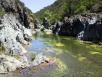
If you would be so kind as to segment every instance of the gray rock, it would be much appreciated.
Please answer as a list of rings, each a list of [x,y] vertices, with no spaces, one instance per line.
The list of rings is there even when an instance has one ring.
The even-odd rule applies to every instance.
[[[16,54],[21,55],[25,55],[23,54],[27,53],[26,49],[24,48],[22,44],[27,45],[29,45],[27,44],[31,41],[25,40],[25,38],[28,39],[30,39],[32,35],[31,32],[31,30],[29,29],[27,29],[22,25],[20,23],[16,18],[14,15],[10,14],[6,14],[2,19],[2,24],[0,24],[0,27],[4,27],[0,30],[0,41],[2,44],[4,48],[5,46],[6,52],[3,54],[14,55],[18,55]],[[13,71],[16,70],[17,67],[16,67],[16,63],[14,62],[18,60],[15,59],[16,60],[11,62],[7,61],[4,61],[4,63],[2,59],[1,62],[0,67],[1,67],[0,71],[3,72]],[[8,59],[6,58],[8,56],[2,57]],[[26,59],[28,58],[23,58],[27,61]],[[25,35],[28,37],[26,37],[23,36]],[[7,66],[8,67],[3,67],[3,66]],[[21,62],[23,62],[22,60]],[[14,65],[13,63],[14,63],[15,63]]]
[[[41,64],[43,61],[44,63],[47,57],[45,56],[41,53],[37,55],[36,55],[35,59],[32,63],[34,67],[35,66]]]
[[[25,34],[24,29],[26,28],[22,28],[24,27],[18,22],[20,21],[16,20],[16,17],[10,14],[11,15],[8,14],[4,16],[2,20],[3,20],[2,24],[0,26],[4,25],[2,26],[4,26],[0,31],[0,40],[6,49],[7,52],[8,50],[8,53],[14,54],[14,52],[18,53],[22,52],[22,51],[19,45],[21,42],[21,44],[25,41],[23,35],[26,34],[27,36],[27,31]],[[30,37],[28,33],[28,36],[30,39],[31,35]],[[20,24],[18,26],[15,24]]]
[[[19,68],[23,66],[24,66],[22,62],[21,62],[15,58],[10,56],[4,55],[0,55],[0,73],[6,73],[11,71],[15,71],[17,69],[15,68]]]
[[[31,25],[30,25],[33,21],[32,17],[29,15],[29,11],[31,10],[29,10],[25,7],[24,3],[23,3],[19,0],[0,0],[0,10],[4,12],[5,13],[10,13],[15,14],[15,15],[17,18],[22,24],[23,25],[27,28],[29,28],[33,25],[34,27],[34,23]],[[12,20],[12,19],[11,18],[11,20]],[[15,22],[15,24],[16,24],[16,23]]]

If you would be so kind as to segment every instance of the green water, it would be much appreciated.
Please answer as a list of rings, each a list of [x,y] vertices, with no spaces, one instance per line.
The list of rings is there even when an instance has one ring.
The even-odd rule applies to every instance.
[[[19,72],[7,74],[7,75],[3,77],[102,77],[102,47],[101,45],[97,45],[90,43],[83,42],[74,38],[70,37],[57,36],[53,35],[48,35],[41,33],[39,33],[33,36],[32,47],[31,47],[27,50],[31,51],[29,52],[42,53],[47,56],[53,58],[57,60],[55,61],[59,61],[55,64],[57,64],[57,66],[55,65],[49,66],[51,67],[43,66],[45,67],[40,66],[36,67],[38,68],[36,71],[34,66],[34,68],[28,68],[24,69]],[[31,69],[35,69],[33,70]]]
[[[32,44],[33,45],[30,50],[34,51],[38,53],[44,52],[42,53],[46,54],[44,55],[51,56],[58,59],[62,65],[63,66],[58,68],[60,69],[55,70],[57,69],[53,69],[50,71],[47,72],[49,73],[44,72],[42,72],[44,73],[40,75],[44,75],[43,74],[45,75],[41,77],[102,77],[102,46],[97,45],[90,43],[87,44],[80,41],[76,39],[71,37],[67,37],[51,35],[41,34],[37,34],[39,35],[35,35]]]

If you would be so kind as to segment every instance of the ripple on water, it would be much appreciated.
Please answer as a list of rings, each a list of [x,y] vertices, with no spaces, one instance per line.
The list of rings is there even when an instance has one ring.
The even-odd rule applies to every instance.
[[[88,44],[83,44],[85,43],[79,44],[81,43],[77,40],[72,38],[65,37],[53,36],[48,37],[47,35],[40,35],[42,36],[37,36],[37,38],[32,41],[32,47],[28,48],[29,51],[33,51],[37,53],[42,53],[46,55],[54,58],[57,59],[58,68],[54,68],[57,66],[52,67],[54,66],[48,67],[50,66],[43,65],[36,67],[28,69],[30,68],[22,69],[20,73],[15,73],[4,76],[0,76],[1,77],[102,77],[102,59],[101,61],[102,57],[101,55],[102,53],[102,47],[99,48],[97,45],[97,47],[95,46],[91,46]]]

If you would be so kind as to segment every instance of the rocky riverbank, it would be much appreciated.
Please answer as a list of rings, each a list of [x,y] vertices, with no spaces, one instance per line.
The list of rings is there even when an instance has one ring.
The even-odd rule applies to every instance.
[[[76,15],[69,17],[64,17],[64,19],[60,21],[57,21],[53,26],[52,24],[48,25],[48,23],[51,23],[47,21],[49,20],[47,18],[46,21],[44,25],[42,24],[44,26],[43,31],[47,33],[52,32],[55,34],[65,36],[72,36],[80,39],[86,41],[90,41],[96,43],[98,43],[102,41],[102,36],[101,38],[102,34],[101,35],[102,31],[102,25],[101,27],[102,23],[102,14],[100,13],[95,13],[87,12],[89,13],[84,13]],[[46,26],[49,26],[47,29]],[[36,26],[38,24],[37,22]]]
[[[74,10],[77,8],[78,9],[77,6],[74,5],[75,7],[73,7],[73,10],[71,8],[69,10],[73,11],[73,14],[69,14],[69,13],[65,12],[65,14],[62,17],[60,17],[60,19],[57,19],[58,16],[56,17],[55,15],[55,18],[54,17],[53,15],[56,14],[52,9],[51,12],[52,14],[51,15],[52,15],[52,17],[50,17],[50,13],[48,13],[48,16],[45,17],[45,18],[43,14],[47,15],[43,11],[45,11],[46,12],[46,10],[48,10],[49,7],[53,8],[55,10],[55,7],[57,8],[59,8],[57,7],[59,3],[60,4],[61,1],[59,1],[60,2],[56,1],[56,3],[58,2],[58,4],[56,4],[56,5],[55,4],[52,4],[52,5],[55,5],[55,7],[52,6],[47,7],[45,9],[38,12],[36,14],[39,14],[37,15],[38,17],[39,17],[39,19],[41,19],[42,20],[42,23],[37,20],[35,20],[35,28],[38,28],[41,27],[41,25],[43,25],[45,29],[49,29],[52,30],[54,34],[57,34],[57,35],[63,35],[63,36],[73,36],[85,41],[91,41],[91,42],[98,43],[102,41],[102,37],[101,37],[102,35],[101,33],[102,33],[102,26],[101,26],[102,25],[102,1],[99,0],[99,1],[98,1],[90,6],[90,7],[85,10],[85,11],[83,11],[82,12],[80,11],[80,13],[74,13]],[[83,4],[82,6],[86,6],[82,8],[81,9],[83,9],[88,6]],[[41,18],[38,15],[42,15],[43,16],[43,21],[42,18]],[[56,21],[53,21],[51,19],[53,19],[54,18],[54,19],[57,19]],[[84,3],[87,4],[87,1]],[[79,1],[79,4],[81,1]],[[62,5],[65,5],[62,3]],[[94,2],[93,0],[92,2]],[[74,4],[74,2],[72,4]],[[75,8],[75,7],[77,7]],[[63,9],[65,9],[63,8]],[[40,13],[40,12],[42,12]],[[64,1],[65,2],[65,1]],[[69,4],[68,4],[69,5]],[[81,5],[80,6],[81,6]],[[80,9],[80,8],[79,8]],[[67,9],[68,10],[68,9]],[[53,13],[52,12],[53,12]],[[60,13],[60,12],[59,12]],[[44,30],[44,29],[43,30]]]
[[[102,36],[101,34],[102,28],[101,24],[102,26],[102,15],[101,14],[91,13],[84,13],[86,14],[76,15],[73,17],[67,18],[69,17],[65,17],[63,21],[59,21],[56,25],[53,30],[53,33],[61,35],[64,35],[77,37],[82,40],[86,41],[99,42],[102,40],[101,36]]]
[[[1,20],[0,29],[0,43],[3,48],[4,46],[5,51],[4,49],[4,53],[2,49],[0,52],[3,52],[0,55],[0,73],[7,73],[11,71],[15,71],[18,68],[23,68],[31,66],[35,66],[38,65],[46,60],[46,57],[45,56],[41,54],[37,54],[37,55],[34,53],[28,52],[25,47],[30,45],[30,43],[32,39],[32,33],[31,29],[26,28],[20,24],[20,23],[16,18],[14,15],[10,14],[5,14],[0,20]]]
[[[0,73],[7,73],[11,71],[15,71],[18,68],[23,68],[31,66],[39,65],[41,63],[45,61],[46,57],[43,55],[36,54],[38,55],[34,54],[36,53],[31,53],[26,50],[26,47],[30,45],[32,38],[33,31],[34,25],[32,16],[29,14],[33,13],[26,7],[25,7],[23,3],[18,0],[0,0]]]
[[[42,63],[47,62],[49,63],[49,60],[47,60],[47,57],[42,54],[37,54],[28,52],[25,47],[30,45],[30,43],[32,39],[32,34],[37,32],[33,32],[34,28],[34,23],[32,15],[33,13],[26,7],[25,7],[23,3],[18,0],[0,0],[0,73],[7,73],[11,71],[15,71],[18,68],[23,68],[31,66],[36,66]],[[50,24],[47,18],[45,17],[42,24],[36,20],[35,24],[35,28],[39,29],[40,27],[42,32],[43,30],[46,34],[50,34],[53,32],[54,34],[68,36],[73,36],[78,38],[82,40],[95,42],[96,43],[102,42],[102,16],[101,12],[102,12],[100,9],[102,6],[98,6],[95,10],[94,6],[90,11],[90,12],[80,14],[68,17],[67,16],[63,19],[55,23],[50,25]],[[98,5],[102,5],[101,3]],[[39,32],[39,30],[36,31]],[[58,45],[59,46],[60,42]],[[100,10],[97,10],[98,9]],[[49,29],[51,30],[48,30]]]

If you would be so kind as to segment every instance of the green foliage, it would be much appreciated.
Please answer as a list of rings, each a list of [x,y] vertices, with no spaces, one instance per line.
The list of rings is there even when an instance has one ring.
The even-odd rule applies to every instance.
[[[90,10],[90,8],[94,5],[99,1],[101,0],[80,0],[79,4],[75,7],[77,7],[75,11],[75,13],[81,13],[85,11]]]
[[[0,54],[5,53],[5,48],[2,46],[0,46]]]
[[[5,14],[5,12],[1,11],[0,12],[0,16],[6,15]]]
[[[35,53],[31,53],[31,60],[33,61],[34,60],[36,56]]]
[[[18,60],[20,60],[21,56],[20,58],[20,55],[14,55],[12,56]]]
[[[95,4],[101,0],[57,0],[55,3],[50,6],[47,7],[36,13],[34,14],[40,19],[41,19],[45,17],[48,17],[52,23],[53,22],[56,21],[60,19],[64,16],[68,16],[81,13],[88,10]]]
[[[62,18],[62,17],[65,13],[66,12],[70,11],[68,9],[69,5],[68,7],[69,1],[70,0],[57,0],[55,3],[50,6],[47,7],[43,9],[35,14],[37,17],[41,19],[44,18],[46,11],[48,12],[48,9],[50,13],[46,13],[49,14],[48,18],[49,18],[51,22],[57,21],[58,20]]]
[[[1,7],[0,8],[0,16],[6,15],[5,14],[5,13]]]
[[[44,17],[47,17],[52,24],[54,21],[56,21],[56,17],[58,20],[57,15],[58,14],[55,14],[51,11],[50,10],[46,10],[41,17],[42,20]]]
[[[75,13],[80,13],[86,11],[86,6],[83,5],[81,6],[77,9],[76,9]]]

